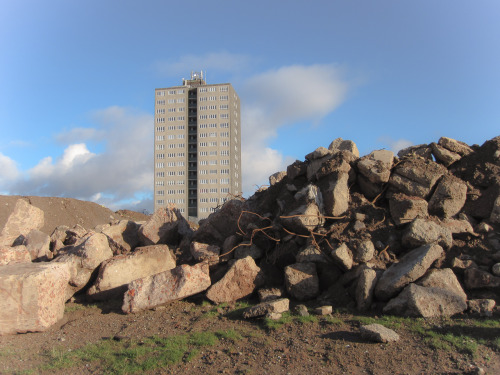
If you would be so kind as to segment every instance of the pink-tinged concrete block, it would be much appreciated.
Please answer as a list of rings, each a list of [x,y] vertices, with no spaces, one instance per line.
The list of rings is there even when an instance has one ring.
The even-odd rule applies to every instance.
[[[57,263],[19,263],[0,267],[0,335],[40,331],[44,331],[54,324],[63,317],[66,298],[65,293],[70,277],[70,272],[67,264]]]

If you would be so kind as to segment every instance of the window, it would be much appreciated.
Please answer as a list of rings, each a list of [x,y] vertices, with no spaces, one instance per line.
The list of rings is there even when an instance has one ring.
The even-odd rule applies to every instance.
[[[185,192],[185,190],[183,189],[179,190],[177,190],[177,194],[184,194]]]
[[[209,163],[211,165],[217,165],[217,160],[210,160]]]
[[[209,128],[217,128],[217,124],[215,123],[211,123],[210,125],[209,123]]]
[[[207,203],[208,202],[208,198],[199,198],[199,202],[202,203]]]
[[[220,155],[223,156],[229,156],[229,150],[222,150]]]
[[[214,170],[210,170],[210,174],[217,174],[217,170],[216,169]]]
[[[177,157],[185,157],[185,153],[177,153]]]
[[[175,176],[175,171],[168,171],[167,174],[169,176]]]
[[[168,148],[171,149],[175,148],[176,145],[174,144],[170,144],[169,143]]]
[[[165,103],[165,100],[157,100],[156,104],[159,105],[165,105],[166,101]]]
[[[171,204],[175,203],[175,199],[167,199],[167,203],[173,203]]]
[[[210,151],[209,154],[209,156],[217,156],[217,151]]]
[[[199,145],[199,147],[207,147],[207,142],[200,142]]]
[[[157,172],[156,175],[157,177],[162,178],[165,176],[164,172]]]
[[[177,111],[181,112],[185,112],[185,108],[183,107],[181,107],[177,109],[179,110]]]
[[[165,118],[161,117],[157,117],[159,118],[156,118],[156,123],[163,123],[165,122]]]
[[[225,159],[220,161],[222,162],[219,164],[224,165],[229,165],[229,160]]]
[[[173,135],[168,135],[168,139],[171,140],[175,139],[175,136]]]
[[[210,96],[209,99],[211,101],[215,101],[217,99],[216,96]]]
[[[210,179],[209,182],[211,184],[217,184],[217,179]]]
[[[228,86],[221,86],[219,91],[222,92],[228,92]]]
[[[218,107],[222,110],[228,110],[228,104],[223,104],[225,105],[220,105],[220,107]]]
[[[221,188],[221,193],[229,193],[229,188]]]
[[[221,114],[220,118],[223,119],[228,119],[229,117],[229,116],[226,112],[225,114]]]
[[[171,180],[169,180],[168,182],[167,180],[167,185],[172,186],[170,185],[175,185],[175,181]]]
[[[165,126],[160,126],[156,127],[156,132],[164,132],[165,130]]]
[[[209,146],[212,147],[216,147],[217,146],[217,142],[215,141],[211,142],[209,142]]]
[[[165,136],[163,135],[159,135],[157,136],[156,137],[156,141],[163,141],[165,140]]]
[[[214,197],[209,199],[210,203],[217,203],[218,202],[218,198]]]
[[[185,171],[178,171],[177,175],[180,176],[184,176],[185,175]]]
[[[229,179],[227,178],[223,179],[220,179],[220,184],[229,184]]]
[[[169,125],[168,128],[169,131],[175,130],[176,129],[175,125]]]
[[[207,92],[207,88],[205,87],[203,88],[199,88],[199,90],[197,91],[202,92]]]
[[[200,166],[207,165],[207,161],[205,160],[201,161],[199,161],[199,164]]]
[[[176,146],[179,148],[184,148],[185,146],[185,144],[183,143],[181,143]]]
[[[210,188],[209,192],[212,193],[217,193],[218,189],[216,188]]]
[[[177,103],[185,103],[185,99],[183,98],[179,98],[178,100],[177,98]]]
[[[208,133],[199,133],[199,138],[206,138],[208,135]]]
[[[210,87],[209,90],[211,92],[215,92],[216,91],[216,87]]]
[[[199,170],[199,175],[206,175],[208,171],[206,170]]]
[[[222,137],[229,137],[229,132],[221,132],[220,135]]]
[[[169,158],[174,158],[175,157],[175,153],[168,153],[167,156]]]
[[[168,91],[168,94],[171,95],[175,95],[176,93],[176,91],[175,90],[172,90]]]
[[[201,188],[200,190],[199,188],[199,193],[202,194],[208,193],[208,189],[206,188]]]
[[[183,180],[178,180],[177,183],[177,185],[185,185],[185,181]]]
[[[168,190],[168,194],[170,195],[174,195],[175,194],[175,190]]]
[[[160,163],[156,163],[156,168],[164,168],[164,163],[162,162]]]
[[[169,113],[176,112],[176,108],[169,108],[168,111]]]
[[[183,134],[178,134],[177,137],[177,139],[184,139],[185,137],[185,135]]]
[[[208,117],[211,119],[216,119],[217,118],[217,114],[210,114]]]
[[[177,101],[174,99],[168,99],[168,103],[171,104],[175,103]]]
[[[157,96],[165,96],[165,91],[157,91]]]
[[[156,114],[165,114],[165,109],[157,109],[156,112]]]
[[[220,100],[223,101],[227,101],[228,100],[228,96],[226,95],[224,96],[220,96]]]
[[[201,120],[207,119],[209,117],[206,115],[200,115],[199,118]]]
[[[156,150],[164,150],[164,145],[162,144],[157,144],[156,146]]]
[[[185,120],[185,116],[180,116],[176,118],[178,119],[176,120],[180,121],[184,121]]]
[[[177,161],[177,166],[184,166],[185,164],[185,162],[183,161],[179,161],[178,163]]]
[[[178,89],[177,94],[184,94],[185,90],[183,89],[179,90]]]
[[[178,125],[177,128],[179,130],[184,130],[185,129],[185,125]]]
[[[215,105],[212,105],[208,106],[208,109],[212,110],[216,110],[217,108],[217,106]]]
[[[157,204],[159,205],[163,205],[164,204],[164,200],[160,199],[161,200],[157,200]]]
[[[177,203],[180,204],[184,204],[185,203],[185,199],[177,199]]]
[[[156,185],[159,186],[164,186],[164,181],[156,181]]]
[[[175,121],[176,118],[174,117],[170,117],[169,116],[168,121],[171,122]]]
[[[221,169],[221,174],[229,174],[229,172],[230,174],[229,169]]]
[[[199,110],[204,111],[202,110],[207,110],[207,106],[201,106],[200,105]]]
[[[199,102],[202,102],[207,101],[208,97],[200,97],[199,100]]]
[[[201,184],[207,184],[208,182],[208,180],[206,179],[200,179],[199,182]]]
[[[204,213],[208,212],[208,208],[204,207],[202,207],[201,209],[200,207],[200,212]]]

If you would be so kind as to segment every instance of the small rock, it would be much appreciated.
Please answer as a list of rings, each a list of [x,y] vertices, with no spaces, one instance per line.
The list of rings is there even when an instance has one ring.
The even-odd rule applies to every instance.
[[[304,316],[309,316],[308,308],[304,305],[302,304],[295,306],[295,312],[297,315]]]
[[[493,315],[493,311],[496,305],[496,304],[495,300],[491,299],[474,299],[468,301],[468,305],[470,313],[480,315],[478,316],[486,317],[490,317]]]
[[[328,306],[322,306],[318,307],[313,310],[313,313],[317,315],[325,315],[332,314],[333,310],[332,306],[326,305]]]
[[[399,335],[394,331],[379,324],[374,324],[366,325],[360,327],[360,332],[362,337],[368,340],[383,343],[394,342],[399,340]]]

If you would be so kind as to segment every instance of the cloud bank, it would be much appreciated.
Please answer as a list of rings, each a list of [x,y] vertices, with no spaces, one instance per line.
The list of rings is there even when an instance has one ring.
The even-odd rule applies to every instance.
[[[11,194],[70,197],[97,202],[113,209],[129,208],[139,211],[153,209],[153,131],[154,115],[115,106],[93,112],[91,116],[93,127],[75,127],[56,135],[55,140],[65,146],[64,152],[57,158],[47,157],[40,160],[36,166],[24,172],[18,170],[15,161],[0,153],[0,193],[5,191]],[[257,74],[234,84],[242,102],[242,173],[244,197],[253,194],[257,187],[268,183],[268,177],[275,172],[285,169],[294,159],[269,145],[282,127],[299,122],[309,122],[312,126],[341,105],[351,86],[343,77],[342,70],[333,64],[318,65],[297,65],[287,66]],[[215,53],[202,56],[185,56],[176,61],[164,63],[159,67],[170,74],[185,74],[195,67],[201,66],[205,69],[234,72],[248,65],[251,60],[248,56],[225,53]]]

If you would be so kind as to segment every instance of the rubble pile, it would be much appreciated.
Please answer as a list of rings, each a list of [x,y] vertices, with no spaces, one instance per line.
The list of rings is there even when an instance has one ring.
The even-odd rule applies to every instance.
[[[443,137],[436,143],[409,147],[395,155],[389,150],[377,150],[361,158],[354,142],[336,138],[328,148],[319,148],[269,178],[270,186],[262,188],[247,200],[237,197],[228,201],[193,230],[175,207],[158,209],[146,222],[122,220],[88,230],[80,226],[55,228],[51,236],[42,233],[44,212],[20,199],[0,234],[0,334],[44,330],[61,318],[66,301],[77,294],[91,300],[122,299],[124,313],[131,313],[200,293],[215,304],[231,302],[257,294],[261,303],[248,309],[242,316],[249,318],[264,316],[277,318],[294,304],[305,303],[320,314],[331,312],[332,306],[410,316],[434,317],[467,313],[483,316],[492,315],[500,296],[500,136],[476,146]]]

